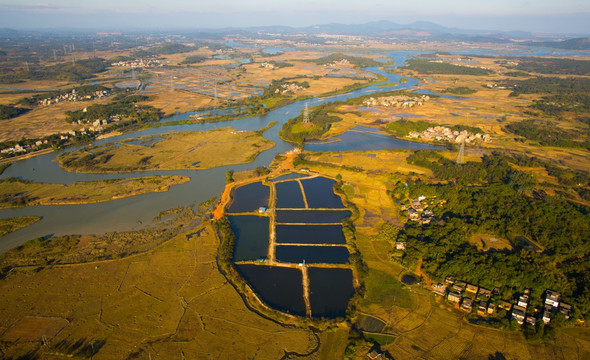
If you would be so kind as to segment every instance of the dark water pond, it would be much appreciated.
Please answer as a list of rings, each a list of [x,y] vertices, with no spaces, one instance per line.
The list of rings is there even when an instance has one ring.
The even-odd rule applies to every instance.
[[[280,181],[296,179],[304,177],[308,177],[310,175],[293,172],[288,174],[282,175],[271,180],[272,182],[276,182]]]
[[[304,189],[309,208],[345,208],[340,197],[334,194],[334,186],[336,183],[334,180],[322,177],[318,177],[310,179],[301,180]]]
[[[311,267],[307,269],[310,282],[310,301],[312,316],[332,318],[345,316],[348,303],[354,292],[352,271],[348,269],[333,269],[315,268]]]
[[[254,290],[266,304],[281,311],[301,316],[306,316],[305,304],[303,296],[302,274],[300,269],[255,265],[236,265],[238,271],[251,285]]]
[[[346,244],[341,225],[276,225],[276,243],[315,244]]]
[[[412,274],[404,274],[401,278],[401,280],[404,284],[411,285],[417,284],[419,282],[419,278]]]
[[[266,258],[268,253],[269,239],[269,219],[266,217],[252,216],[228,216],[232,228],[236,237],[233,259],[235,261],[256,260],[262,258]]]
[[[319,210],[278,210],[276,213],[276,222],[279,223],[339,223],[353,214],[349,211],[345,210],[325,211]]]
[[[280,262],[300,264],[305,260],[305,263],[321,263],[344,264],[348,263],[349,253],[346,247],[342,246],[288,246],[276,245],[276,259]]]
[[[381,133],[352,131],[348,131],[336,137],[340,141],[320,144],[307,144],[304,148],[309,151],[321,151],[325,152],[332,151],[366,151],[373,150],[396,149],[428,149],[439,150],[443,147],[403,140]]]
[[[305,208],[305,204],[303,198],[300,185],[297,181],[290,181],[286,182],[278,183],[275,185],[276,189],[277,202],[276,205],[277,208]]]
[[[239,187],[235,190],[232,203],[228,210],[229,213],[237,213],[257,211],[260,207],[268,207],[270,192],[270,188],[259,182]]]

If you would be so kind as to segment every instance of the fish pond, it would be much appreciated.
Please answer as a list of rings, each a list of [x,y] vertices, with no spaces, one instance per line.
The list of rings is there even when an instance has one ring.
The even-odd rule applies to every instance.
[[[269,244],[269,220],[267,217],[253,216],[229,216],[228,218],[236,238],[233,257],[233,261],[249,261],[256,260],[267,257]]]
[[[249,184],[236,189],[233,196],[233,201],[227,212],[229,213],[243,213],[256,211],[262,207],[268,207],[270,192],[270,188],[257,181],[256,183]]]
[[[322,263],[335,264],[344,264],[348,263],[349,253],[345,246],[288,246],[276,245],[276,257],[277,261],[287,263],[293,263],[297,264],[301,263],[312,264]]]
[[[310,304],[312,316],[330,318],[341,317],[345,316],[349,300],[354,295],[353,278],[351,269],[337,269],[315,268],[312,267],[308,269],[308,274],[310,281]]]
[[[341,225],[276,225],[276,242],[279,244],[344,244],[347,243],[343,234]]]
[[[352,214],[349,210],[327,211],[321,210],[276,210],[276,219],[277,223],[316,223],[325,224],[340,223],[345,219],[349,218]]]
[[[258,265],[236,265],[238,271],[248,282],[265,303],[278,310],[300,316],[305,316],[306,312],[306,308],[303,295],[302,274],[299,269],[282,267]]]
[[[233,194],[233,201],[228,208],[230,224],[236,236],[233,258],[236,268],[259,296],[261,300],[271,307],[286,313],[303,316],[311,313],[313,317],[340,317],[345,316],[348,303],[354,292],[352,271],[349,262],[349,253],[342,227],[342,221],[351,216],[351,212],[346,209],[341,198],[334,193],[335,180],[319,176],[301,178],[301,174],[291,175],[282,175],[283,180],[270,182],[270,187],[259,182],[237,188]],[[269,209],[261,213],[258,209],[269,205]],[[276,199],[269,199],[270,194],[275,194]]]

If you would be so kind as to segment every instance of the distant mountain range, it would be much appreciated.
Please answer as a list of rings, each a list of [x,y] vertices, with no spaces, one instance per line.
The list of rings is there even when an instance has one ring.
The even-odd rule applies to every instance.
[[[516,42],[528,45],[549,47],[561,49],[582,50],[590,50],[590,38],[574,38],[564,39],[564,35],[557,36],[546,34],[538,34],[522,31],[510,31],[506,32],[462,29],[446,27],[432,22],[420,21],[408,24],[400,24],[384,20],[362,24],[344,24],[334,23],[297,28],[284,26],[274,26],[252,27],[245,29],[250,32],[275,33],[287,35],[303,34],[310,35],[328,34],[339,35],[358,35],[382,38],[417,39],[439,41],[443,42],[452,41],[510,43]]]

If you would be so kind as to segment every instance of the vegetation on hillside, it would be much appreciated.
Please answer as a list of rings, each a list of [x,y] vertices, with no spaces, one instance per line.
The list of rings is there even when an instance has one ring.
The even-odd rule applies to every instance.
[[[447,93],[449,93],[457,95],[468,95],[476,93],[478,91],[468,87],[462,86],[458,87],[448,88],[442,90],[442,92]]]
[[[383,65],[383,64],[370,58],[360,57],[345,55],[341,53],[336,53],[314,60],[312,60],[315,64],[320,65],[326,65],[331,64],[338,61],[347,60],[348,62],[356,67],[362,68],[365,67],[377,67]]]
[[[36,66],[27,71],[23,70],[16,72],[6,73],[0,76],[0,83],[12,83],[21,82],[25,80],[63,80],[71,82],[81,82],[86,79],[92,78],[98,73],[105,71],[108,65],[104,59],[98,58],[89,58],[91,59],[80,60],[73,62],[67,62],[46,66]]]
[[[209,59],[209,57],[196,55],[190,55],[192,56],[188,56],[179,64],[194,64],[203,62]]]
[[[139,121],[156,121],[160,119],[162,115],[161,111],[148,105],[140,105],[136,103],[149,99],[143,95],[120,95],[114,99],[111,103],[105,104],[94,104],[86,108],[86,110],[70,111],[66,111],[67,121],[93,121],[97,119],[106,119],[113,116],[118,115],[130,120]]]
[[[399,68],[402,69],[406,69],[416,71],[422,74],[442,74],[465,75],[487,75],[492,73],[492,71],[487,69],[457,65],[441,62],[436,62],[420,59],[409,59],[406,66]]]
[[[553,123],[548,121],[534,120],[529,119],[518,122],[516,122],[506,125],[505,130],[530,140],[535,141],[544,146],[571,147],[581,147],[590,148],[590,140],[586,138],[586,139],[582,141],[578,140],[579,135],[576,131],[562,129]]]
[[[320,139],[330,128],[332,123],[341,121],[341,118],[333,114],[337,112],[335,103],[331,103],[329,104],[315,107],[309,111],[309,123],[303,123],[304,114],[303,114],[291,119],[283,125],[283,127],[279,133],[282,139],[301,145],[307,140]]]
[[[510,96],[517,96],[521,94],[555,93],[573,93],[586,92],[590,91],[590,79],[586,78],[576,78],[570,77],[566,78],[550,77],[537,77],[523,80],[508,80],[501,82],[502,85],[513,90]]]
[[[13,106],[14,105],[6,105],[0,104],[0,120],[4,120],[16,117],[29,111],[29,109],[22,108]]]
[[[581,75],[586,75],[590,74],[590,60],[578,60],[570,59],[552,58],[530,57],[517,59],[518,65],[506,66],[508,68],[523,71],[544,74],[558,74]]]
[[[590,208],[551,196],[533,196],[535,183],[531,175],[515,169],[510,165],[509,158],[499,154],[484,156],[481,162],[469,162],[461,166],[432,152],[420,151],[408,158],[408,162],[431,169],[437,178],[444,182],[436,183],[410,182],[407,187],[400,181],[390,194],[397,200],[423,195],[440,199],[444,204],[433,209],[439,221],[421,227],[417,222],[410,222],[397,234],[397,241],[407,241],[407,249],[400,260],[404,265],[414,267],[419,259],[423,260],[422,270],[434,279],[443,281],[446,276],[453,276],[489,289],[499,287],[503,298],[510,300],[527,288],[531,288],[533,305],[540,306],[541,296],[547,288],[563,293],[565,302],[573,302],[575,308],[585,315],[590,315],[590,279],[583,275],[590,266],[590,246],[585,235],[590,233]],[[464,240],[477,233],[492,234],[509,240],[513,246],[513,251],[481,251]],[[538,250],[527,238],[543,247]]]

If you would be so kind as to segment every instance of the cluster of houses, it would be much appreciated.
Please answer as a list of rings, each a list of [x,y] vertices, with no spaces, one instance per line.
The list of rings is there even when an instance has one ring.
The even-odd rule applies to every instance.
[[[427,101],[431,99],[428,95],[423,95],[419,97],[413,97],[402,95],[395,95],[397,96],[392,96],[373,98],[373,97],[363,100],[363,105],[368,107],[371,106],[398,107],[396,108],[408,108],[416,106],[421,106]]]
[[[325,66],[323,67],[344,67],[351,66],[351,64],[347,59],[343,59],[341,60],[335,61],[331,63],[323,65]]]
[[[288,84],[283,84],[281,85],[281,89],[277,89],[276,88],[275,93],[280,94],[278,93],[285,95],[283,94],[291,93],[293,94],[299,91],[304,89],[304,87],[297,85],[299,84],[293,83],[286,83]]]
[[[452,64],[451,65],[461,66],[478,69],[490,70],[490,68],[485,67],[481,66],[477,66],[465,64],[460,65]],[[438,60],[432,60],[429,62],[438,63],[450,63],[450,61]],[[459,59],[454,61],[462,62],[466,61],[466,59]],[[452,59],[451,61],[453,61]]]
[[[34,143],[30,145],[28,144],[20,145],[22,144],[17,144],[11,147],[8,147],[0,150],[0,154],[3,155],[8,156],[24,154],[37,151],[50,146],[49,141],[47,140],[39,140]],[[60,140],[66,141],[77,135],[77,132],[72,130],[65,134],[60,135]],[[86,129],[82,129],[79,133],[83,135],[87,135]]]
[[[39,104],[43,106],[47,106],[58,103],[63,102],[72,102],[79,101],[96,99],[100,99],[105,97],[109,95],[109,92],[106,90],[98,90],[88,95],[83,96],[79,96],[75,88],[72,91],[64,94],[49,98],[39,100]]]
[[[271,63],[267,62],[265,62],[260,65],[261,68],[272,69],[270,70],[274,69],[275,65]]]
[[[410,200],[410,204],[409,208],[404,205],[400,206],[402,211],[408,210],[408,217],[410,221],[414,221],[418,222],[423,225],[429,224],[430,222],[434,220],[434,215],[432,210],[428,209],[429,205],[426,201],[426,197],[422,195],[418,197]]]
[[[511,318],[517,321],[522,326],[525,322],[533,326],[537,325],[537,318],[530,313],[539,313],[538,309],[533,308],[529,310],[530,294],[530,289],[526,289],[515,304],[505,301],[499,301],[497,304],[491,301],[492,294],[499,294],[499,289],[497,288],[490,290],[458,280],[450,276],[445,279],[445,284],[440,283],[432,286],[432,291],[436,294],[446,298],[450,302],[457,305],[463,311],[471,313],[475,307],[479,316],[494,315],[497,311],[497,307],[504,310],[509,313]],[[550,322],[554,314],[558,312],[562,313],[568,320],[572,309],[571,305],[560,302],[561,294],[550,290],[546,290],[542,320],[546,325]]]
[[[78,120],[77,123],[78,125],[87,124],[91,124],[91,125],[88,130],[90,131],[97,132],[104,130],[104,126],[114,122],[120,122],[122,119],[121,115],[117,114],[110,117],[104,119],[100,119],[90,120],[85,122],[82,120]],[[88,108],[84,108],[83,111],[86,112]]]
[[[430,127],[422,132],[413,131],[409,133],[408,137],[418,139],[422,139],[428,141],[446,141],[458,143],[464,142],[466,143],[470,143],[478,141],[490,142],[492,137],[488,134],[481,134],[479,133],[473,134],[465,130],[460,131],[456,130],[451,130],[450,128],[442,126],[436,126],[434,127]]]
[[[118,66],[136,68],[148,68],[159,67],[163,66],[159,59],[135,59],[133,60],[122,61],[116,62],[111,64],[111,66]]]

